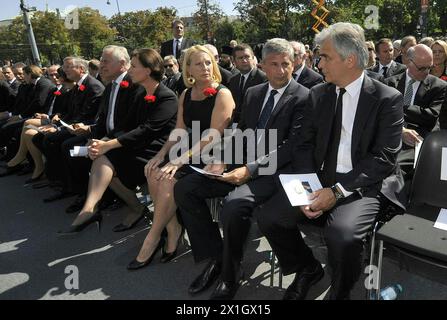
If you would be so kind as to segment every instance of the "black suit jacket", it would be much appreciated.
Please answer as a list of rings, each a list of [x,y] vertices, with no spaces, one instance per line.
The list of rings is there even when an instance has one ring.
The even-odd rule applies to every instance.
[[[312,70],[306,66],[305,65],[298,79],[295,79],[298,83],[304,86],[309,89],[316,85],[324,82],[324,80],[322,76],[318,73],[313,70]]]
[[[406,66],[400,63],[398,63],[394,61],[392,61],[391,67],[388,69],[386,75],[384,75],[384,78],[386,78],[394,76],[402,73],[406,71]],[[378,62],[377,64],[369,69],[370,70],[374,72],[379,73],[379,69],[380,67]]]
[[[15,95],[7,82],[3,80],[0,80],[0,112],[10,110],[13,105],[14,105]]]
[[[220,73],[221,73],[222,80],[221,83],[222,84],[227,87],[228,87],[230,80],[234,75],[229,71],[219,65],[218,65]]]
[[[146,94],[146,90],[140,90],[137,95],[131,109],[128,114],[125,125],[125,133],[121,135],[117,138],[122,146],[135,150],[139,156],[148,159],[152,157],[160,150],[167,139],[171,131],[175,128],[178,105],[178,100],[176,94],[161,83],[153,94],[156,98],[155,103],[149,103],[144,100]]]
[[[27,118],[31,117],[36,113],[45,113],[45,103],[48,97],[49,93],[55,89],[55,85],[48,79],[42,76],[33,87],[30,93],[30,102],[20,105],[15,111],[14,109],[13,115],[21,115],[22,118]]]
[[[377,80],[383,83],[385,83],[385,78],[380,74],[376,72],[369,70],[365,70],[367,76],[368,76],[373,79]]]
[[[87,76],[82,83],[85,87],[85,91],[81,91],[76,85],[73,89],[73,94],[72,105],[68,108],[68,112],[62,120],[68,123],[79,123],[90,124],[94,123],[96,116],[98,112],[102,94],[103,94],[104,88],[103,84],[92,76],[88,75]]]
[[[68,111],[68,107],[73,104],[72,103],[74,89],[69,89],[63,86],[59,91],[61,92],[61,95],[56,97],[54,101],[54,104],[51,117],[57,114],[61,119]],[[48,111],[49,109],[51,105],[48,105]]]
[[[241,104],[244,96],[248,88],[261,84],[267,81],[265,73],[257,68],[253,68],[245,82],[244,87],[242,93],[240,90],[240,84],[241,74],[237,74],[233,76],[230,80],[228,87],[232,94],[233,98],[235,102],[235,108],[233,114],[233,120],[236,124],[239,122],[242,110]]]
[[[91,127],[92,138],[96,139],[100,139],[106,136],[113,138],[119,133],[124,131],[127,117],[130,110],[135,101],[136,93],[145,89],[137,84],[133,84],[130,77],[127,73],[123,80],[128,82],[129,86],[126,88],[120,87],[115,101],[114,122],[114,128],[111,132],[107,133],[107,117],[109,110],[109,105],[112,86],[110,82],[106,87],[101,99],[99,110],[97,117],[96,124]]]
[[[277,164],[276,171],[281,169],[290,164],[291,142],[293,135],[298,134],[303,117],[309,90],[292,79],[289,85],[284,92],[274,109],[266,125],[265,143],[267,147],[265,149],[266,153],[260,156],[254,161],[249,162],[245,160],[245,164],[249,170],[252,178],[256,178],[259,174],[259,169],[267,166],[267,161],[275,156]],[[241,118],[237,128],[242,130],[251,129],[255,131],[269,86],[267,82],[248,89],[244,98]],[[267,130],[275,129],[277,134],[276,148],[270,151],[268,147],[269,143]],[[244,158],[247,160],[247,154]]]
[[[163,84],[173,91],[178,95],[179,95],[182,93],[177,91],[178,89],[178,82],[181,78],[182,79],[183,82],[182,74],[180,71],[172,76],[162,81]]]
[[[13,83],[9,84],[10,87],[12,91],[14,96],[16,96],[18,92],[18,89],[21,84],[21,82],[19,80],[15,79]]]
[[[162,43],[161,47],[160,54],[162,58],[169,55],[174,55],[173,50],[173,45],[174,39],[172,39]],[[181,48],[179,49],[183,50],[187,49],[190,47],[195,45],[196,43],[193,39],[183,38],[181,46]]]
[[[447,83],[433,75],[428,75],[426,79],[422,82],[420,84],[415,96],[414,104],[409,106],[404,106],[405,125],[407,128],[416,130],[423,138],[436,127],[439,115],[446,95]],[[405,90],[406,76],[406,72],[401,74],[385,79],[386,83],[390,86],[399,90],[404,96]]]
[[[365,75],[361,90],[353,126],[351,150],[351,159],[353,168],[350,172],[343,174],[339,182],[348,192],[357,190],[364,195],[375,195],[379,191],[395,204],[404,209],[406,201],[402,192],[403,184],[403,179],[396,161],[402,142],[403,109],[402,104],[402,96],[398,91],[370,78]],[[293,172],[298,173],[309,173],[316,172],[321,176],[324,169],[323,164],[329,144],[333,119],[335,115],[335,107],[337,98],[335,84],[326,83],[313,87],[310,92],[303,127],[300,135],[296,135],[293,150]],[[323,183],[323,187],[331,187]]]

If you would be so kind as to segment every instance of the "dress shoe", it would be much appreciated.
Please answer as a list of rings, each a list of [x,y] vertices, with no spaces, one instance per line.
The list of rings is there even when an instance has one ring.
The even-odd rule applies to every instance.
[[[25,184],[32,184],[37,182],[41,180],[44,176],[44,171],[42,171],[42,173],[38,175],[38,176],[34,178],[30,178],[25,181]]]
[[[59,200],[73,196],[73,193],[65,191],[59,191],[61,192],[56,192],[56,193],[47,198],[43,199],[44,202],[47,203]]]
[[[192,283],[189,287],[188,292],[192,295],[197,294],[205,290],[211,286],[217,279],[221,272],[221,263],[216,260],[211,260],[206,267],[202,272]]]
[[[304,300],[311,286],[313,285],[323,278],[324,274],[324,271],[319,262],[315,261],[310,267],[306,267],[300,272],[296,274],[295,278],[289,287],[287,288],[283,298],[283,300]]]
[[[231,282],[223,281],[221,280],[213,292],[210,298],[210,300],[232,300],[234,297],[239,287],[239,281],[235,282]]]
[[[146,260],[142,262],[139,262],[136,258],[132,261],[131,261],[127,267],[128,270],[137,270],[142,268],[150,264],[154,258],[157,252],[163,247],[164,243],[164,239],[162,238],[160,238],[160,240],[157,246],[151,256]]]
[[[8,167],[7,165],[6,169],[1,172],[0,173],[0,177],[3,177],[11,175],[20,171],[23,167],[23,165],[16,165],[18,166]]]
[[[160,258],[160,262],[162,263],[166,263],[174,259],[177,255],[177,251],[181,242],[183,242],[185,229],[184,230],[183,226],[179,237],[177,241],[177,245],[175,250],[172,252],[164,252],[164,247],[162,250],[162,257]]]
[[[65,210],[66,213],[72,213],[79,212],[82,208],[86,199],[87,198],[83,195],[78,195],[74,201],[74,202],[69,205]]]
[[[121,232],[129,230],[136,226],[143,218],[146,218],[147,220],[147,216],[149,213],[149,209],[146,207],[145,207],[142,214],[133,222],[129,225],[126,225],[122,223],[119,224],[114,227],[113,227],[112,231],[115,232]]]
[[[99,232],[102,220],[102,216],[100,212],[96,211],[91,217],[79,225],[70,226],[67,230],[59,231],[56,233],[60,236],[71,235],[79,233],[92,223],[96,223]]]

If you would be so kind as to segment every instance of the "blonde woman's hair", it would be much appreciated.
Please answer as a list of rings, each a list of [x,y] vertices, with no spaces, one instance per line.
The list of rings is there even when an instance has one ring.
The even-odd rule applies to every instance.
[[[189,67],[191,63],[191,57],[195,54],[201,52],[206,53],[209,57],[212,63],[213,67],[213,78],[215,82],[220,84],[222,80],[222,77],[217,63],[212,53],[205,47],[201,45],[196,45],[191,47],[186,51],[182,67],[182,74],[184,83],[187,88],[191,88],[193,86],[188,82],[188,78],[191,76],[188,71]]]

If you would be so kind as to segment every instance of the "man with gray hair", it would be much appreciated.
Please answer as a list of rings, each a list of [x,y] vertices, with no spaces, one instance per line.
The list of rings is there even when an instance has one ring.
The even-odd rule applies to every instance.
[[[324,82],[323,77],[316,72],[308,68],[305,64],[306,52],[304,44],[300,42],[294,41],[290,41],[291,44],[294,50],[294,58],[295,56],[294,65],[293,78],[300,84],[304,86],[309,89],[318,84]]]
[[[175,185],[174,195],[190,238],[195,261],[208,260],[208,265],[189,287],[189,294],[196,294],[205,290],[221,275],[219,282],[210,299],[232,299],[236,293],[241,276],[241,263],[244,245],[250,228],[250,218],[254,209],[269,199],[278,190],[274,173],[283,169],[290,164],[290,142],[293,135],[299,132],[309,90],[292,79],[294,55],[293,49],[286,39],[271,39],[265,45],[262,52],[262,63],[268,82],[251,87],[247,90],[242,103],[242,116],[237,128],[244,132],[257,132],[252,143],[245,143],[242,151],[243,164],[230,163],[226,164],[210,164],[205,167],[207,171],[221,175],[227,166],[227,172],[217,179],[211,179],[203,175],[191,174],[179,180]],[[210,198],[226,196],[221,213],[224,237],[221,237],[218,225],[213,222],[205,200]],[[273,173],[267,174],[262,171],[272,165]],[[276,138],[269,142],[270,132],[276,133]],[[250,154],[250,149],[254,146],[257,152]],[[258,140],[260,134],[266,138]],[[251,158],[255,160],[246,161]]]
[[[291,207],[285,192],[281,190],[263,205],[257,216],[259,228],[267,238],[278,259],[284,274],[295,274],[295,279],[285,292],[284,300],[301,300],[305,298],[309,288],[323,277],[324,273],[320,263],[303,240],[298,225],[300,219],[319,219],[326,224],[324,235],[328,250],[328,263],[332,273],[330,299],[348,299],[351,290],[361,274],[363,242],[373,224],[382,205],[394,205],[405,210],[401,201],[395,196],[403,186],[393,189],[399,183],[395,173],[399,174],[396,159],[400,148],[403,119],[402,96],[398,91],[368,77],[364,71],[369,60],[363,30],[360,26],[349,23],[335,23],[316,35],[316,43],[320,45],[320,67],[327,82],[311,89],[303,125],[293,144],[291,172],[300,174],[317,173],[323,188],[310,193],[311,204],[299,208]]]

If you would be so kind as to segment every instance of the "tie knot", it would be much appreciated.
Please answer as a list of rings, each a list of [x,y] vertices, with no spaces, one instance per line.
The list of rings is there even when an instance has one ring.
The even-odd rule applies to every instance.
[[[415,83],[417,81],[415,79],[411,78],[410,77],[409,84],[410,85],[411,85]]]
[[[346,91],[346,89],[344,88],[339,88],[339,96],[342,96]]]
[[[274,89],[270,92],[270,96],[274,97],[278,92],[278,91]]]

